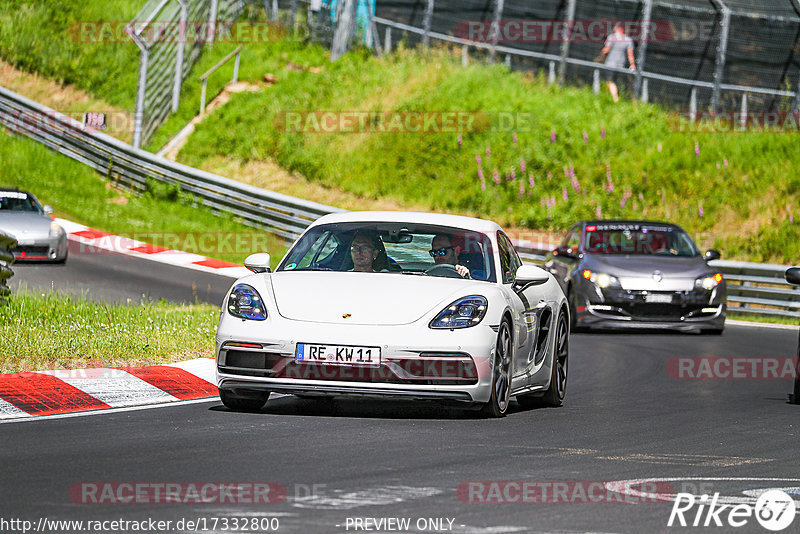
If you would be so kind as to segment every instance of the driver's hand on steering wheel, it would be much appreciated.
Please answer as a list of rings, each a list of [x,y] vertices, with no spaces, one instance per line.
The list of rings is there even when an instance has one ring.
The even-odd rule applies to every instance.
[[[469,269],[466,267],[462,265],[455,265],[455,268],[459,275],[460,275],[464,278],[471,278]]]

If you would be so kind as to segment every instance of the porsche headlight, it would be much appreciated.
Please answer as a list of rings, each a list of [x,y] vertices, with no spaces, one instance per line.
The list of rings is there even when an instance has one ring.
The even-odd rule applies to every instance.
[[[50,232],[49,230],[50,237],[56,237],[61,235],[64,231],[62,227],[58,224],[55,222],[51,222],[50,227]]]
[[[615,276],[604,273],[599,273],[588,270],[584,270],[582,273],[583,278],[589,280],[599,287],[603,289],[611,287],[616,288],[621,288],[621,285],[619,281]]]
[[[429,327],[433,329],[448,329],[465,328],[477,325],[482,320],[486,313],[488,306],[488,301],[484,296],[474,295],[459,299],[449,305],[444,309],[430,322]]]
[[[695,284],[695,288],[702,288],[709,291],[713,289],[719,285],[722,281],[723,277],[721,273],[712,273],[714,274],[709,274],[696,279]]]
[[[228,298],[228,302],[227,306],[229,314],[242,319],[259,320],[265,320],[268,316],[263,302],[258,292],[252,286],[245,284],[238,284],[233,289]]]

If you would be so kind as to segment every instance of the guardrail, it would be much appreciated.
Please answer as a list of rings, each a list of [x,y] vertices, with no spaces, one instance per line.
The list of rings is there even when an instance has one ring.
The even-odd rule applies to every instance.
[[[199,201],[215,210],[236,215],[250,225],[262,228],[287,240],[293,240],[313,221],[325,214],[345,210],[272,192],[170,161],[122,142],[105,134],[86,128],[80,123],[53,110],[0,87],[0,127],[43,143],[58,152],[90,166],[118,185],[140,192],[147,191],[148,179],[178,185],[183,191],[193,194]]]
[[[14,261],[14,257],[10,251],[17,245],[16,239],[10,235],[0,232],[0,306],[8,304],[6,298],[10,296],[11,291],[7,284],[7,280],[13,276],[13,270],[9,267]]]
[[[272,192],[170,161],[126,144],[107,135],[86,128],[80,123],[55,111],[0,87],[0,125],[12,132],[24,135],[95,169],[117,184],[139,192],[147,190],[149,179],[177,185],[184,191],[191,193],[204,204],[215,210],[238,216],[246,223],[293,241],[311,222],[326,214],[345,210]],[[800,289],[795,289],[783,279],[786,266],[718,260],[710,263],[722,272],[728,282],[728,311],[789,317],[800,317]],[[545,260],[541,252],[520,246],[521,256],[528,261],[541,263]]]
[[[800,288],[792,286],[785,280],[784,275],[788,266],[719,260],[710,262],[710,265],[721,270],[727,282],[728,306],[728,312],[742,312],[756,314],[789,317],[800,317]]]

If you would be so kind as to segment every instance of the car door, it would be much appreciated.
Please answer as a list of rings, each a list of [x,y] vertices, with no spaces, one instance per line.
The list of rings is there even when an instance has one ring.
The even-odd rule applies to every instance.
[[[509,303],[514,311],[514,323],[515,355],[513,363],[512,377],[518,380],[524,379],[529,365],[532,361],[536,335],[536,322],[535,315],[538,302],[529,302],[527,292],[516,292],[513,286],[517,269],[521,266],[522,262],[509,238],[502,232],[498,232],[498,244],[501,268],[500,277]],[[514,384],[515,388],[524,384]]]

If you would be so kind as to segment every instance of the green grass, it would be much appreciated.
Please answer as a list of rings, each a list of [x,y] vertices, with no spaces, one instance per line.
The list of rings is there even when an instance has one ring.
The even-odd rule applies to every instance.
[[[140,196],[113,188],[90,168],[65,156],[53,152],[40,144],[28,139],[15,137],[0,133],[0,159],[3,165],[2,186],[18,187],[31,192],[43,203],[52,205],[57,216],[114,234],[126,236],[151,244],[195,253],[239,264],[251,253],[265,251],[271,253],[275,265],[282,256],[286,248],[280,239],[253,228],[227,214],[218,214],[199,204],[190,196],[180,193],[174,188],[153,182],[148,193]]]
[[[731,319],[754,322],[789,325],[796,326],[800,324],[800,318],[775,316],[771,315],[765,315],[753,313],[736,312],[729,309],[726,316]]]
[[[288,41],[259,49],[256,58],[267,72],[288,62],[323,65],[322,73],[279,70],[279,84],[259,92],[239,94],[199,125],[179,157],[194,167],[221,155],[245,162],[273,158],[284,167],[320,184],[372,198],[387,197],[402,203],[425,205],[434,210],[469,213],[494,219],[503,224],[537,229],[564,230],[578,218],[615,217],[666,219],[682,225],[696,237],[701,247],[719,247],[725,258],[791,263],[800,255],[800,225],[789,221],[789,212],[800,197],[799,155],[795,135],[770,133],[692,134],[675,131],[675,119],[658,107],[624,100],[615,106],[606,91],[597,96],[588,88],[560,88],[548,85],[544,79],[510,72],[503,66],[474,63],[464,70],[455,53],[438,49],[426,54],[402,49],[384,59],[356,50],[335,64],[328,64],[323,50]],[[304,110],[395,111],[456,110],[502,112],[532,119],[528,128],[496,127],[463,133],[460,147],[457,133],[378,133],[356,134],[284,133],[279,120],[283,112]],[[581,191],[576,191],[568,174],[571,168]],[[485,176],[486,190],[482,189],[478,170]],[[609,193],[609,175],[615,191]]]
[[[144,303],[137,305],[111,305],[94,302],[81,297],[25,291],[13,294],[9,306],[0,308],[0,373],[113,366],[129,366],[154,365],[213,355],[216,324],[219,314],[218,307],[203,304],[187,305],[175,305],[164,302]]]
[[[146,0],[107,0],[103,2],[88,2],[80,0],[4,0],[0,14],[0,57],[22,70],[35,73],[65,84],[72,84],[112,104],[133,110],[138,80],[139,50],[133,41],[123,34],[114,42],[95,42],[82,36],[78,24],[85,22],[108,21],[116,28],[120,28],[134,17],[143,6]]]

